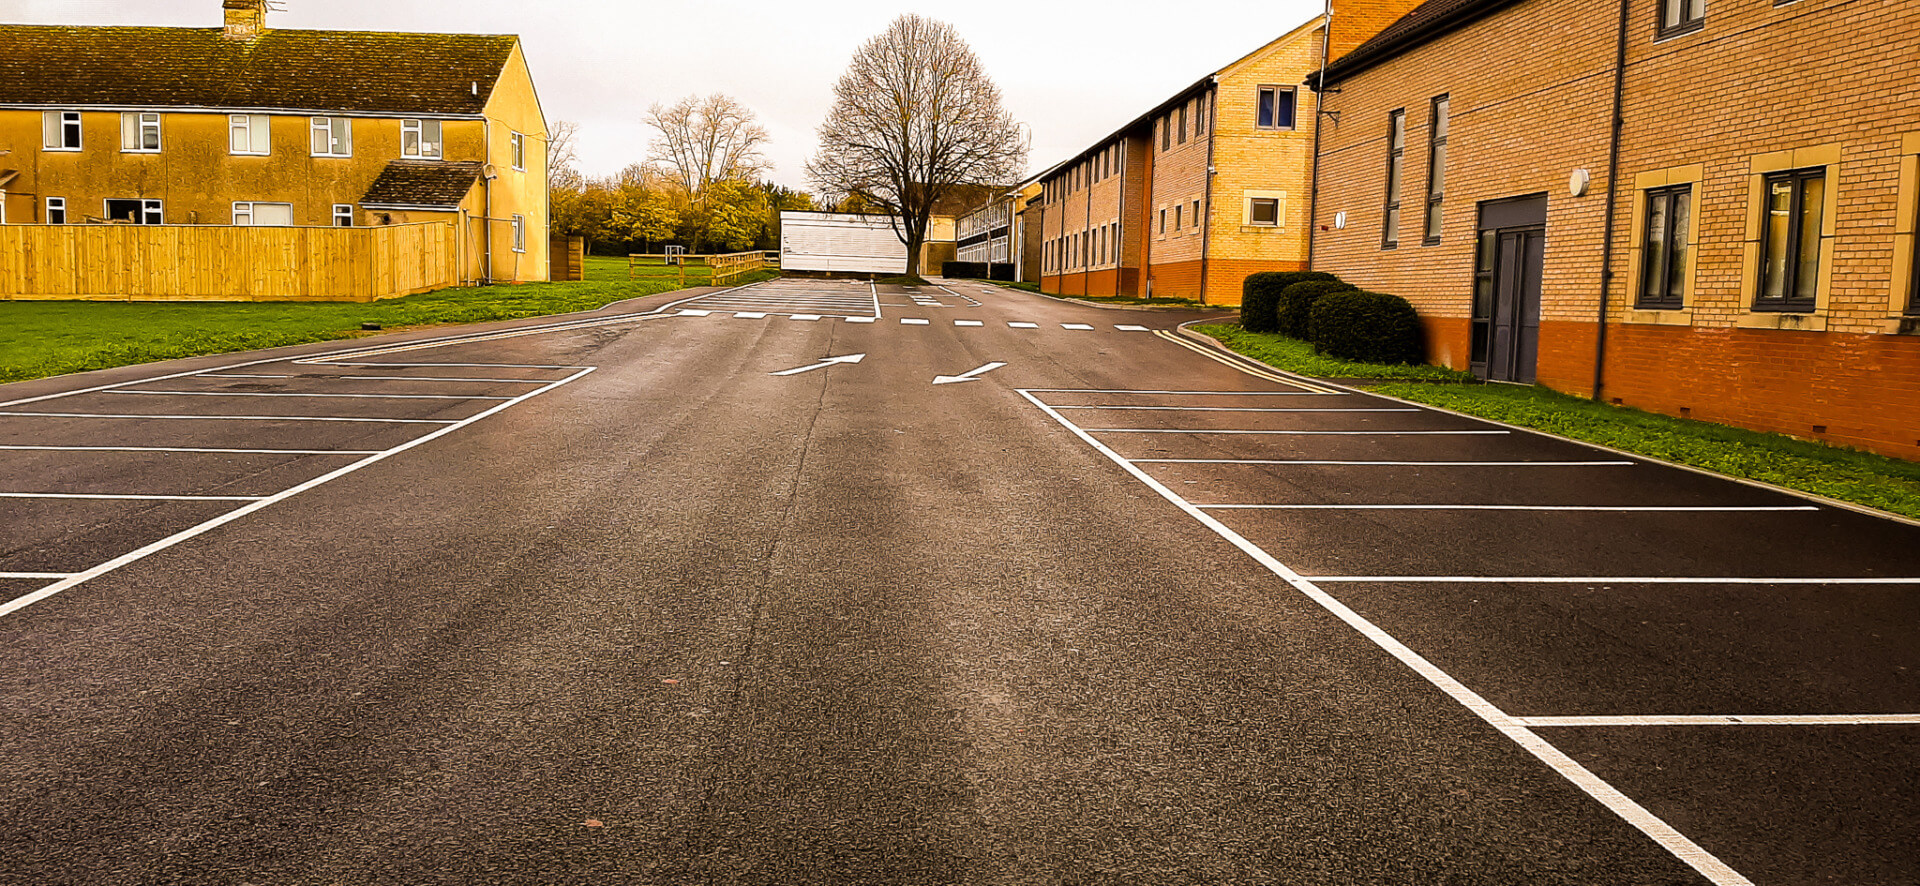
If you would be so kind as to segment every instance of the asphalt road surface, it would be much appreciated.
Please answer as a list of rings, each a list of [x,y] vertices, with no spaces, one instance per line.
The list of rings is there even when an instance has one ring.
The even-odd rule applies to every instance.
[[[785,283],[729,292],[657,297],[586,315],[137,367],[0,387],[0,884],[1610,884],[1909,884],[1920,878],[1920,527],[1232,363],[1164,331],[1196,315],[1094,309],[970,283],[916,291]]]

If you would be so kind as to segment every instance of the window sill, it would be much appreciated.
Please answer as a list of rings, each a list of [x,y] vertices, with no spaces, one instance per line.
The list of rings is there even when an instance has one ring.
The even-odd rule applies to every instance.
[[[1278,234],[1287,231],[1284,227],[1276,225],[1241,225],[1239,229],[1241,233],[1268,234]]]
[[[1691,308],[1673,309],[1652,309],[1630,308],[1623,318],[1623,323],[1634,324],[1674,326],[1691,326],[1693,322],[1693,312]]]
[[[1891,315],[1882,325],[1881,333],[1892,335],[1920,335],[1920,315]]]
[[[1657,44],[1703,32],[1704,28],[1704,19],[1692,23],[1680,25],[1670,29],[1657,29],[1653,43]]]
[[[78,147],[42,147],[43,153],[81,153],[85,149]]]
[[[1827,331],[1827,316],[1815,313],[1771,312],[1750,312],[1738,318],[1735,325],[1740,328],[1810,331]]]

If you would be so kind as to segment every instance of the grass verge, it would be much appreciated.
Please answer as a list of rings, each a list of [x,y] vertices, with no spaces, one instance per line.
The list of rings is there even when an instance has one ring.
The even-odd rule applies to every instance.
[[[1212,324],[1192,327],[1215,337],[1237,352],[1284,370],[1321,378],[1345,378],[1383,381],[1366,387],[1378,393],[1739,478],[1748,479],[1920,519],[1920,463],[1773,434],[1656,414],[1564,394],[1539,387],[1482,384],[1467,374],[1436,367],[1381,366],[1334,360],[1311,354],[1311,345],[1278,335],[1246,332],[1235,325]]]
[[[498,321],[592,310],[620,301],[678,289],[675,279],[626,280],[623,258],[617,279],[598,278],[590,260],[588,282],[459,288],[371,303],[146,303],[68,301],[0,301],[0,383],[179,358],[359,337],[362,323],[376,323],[388,330]],[[777,272],[763,272],[758,279],[777,276]]]

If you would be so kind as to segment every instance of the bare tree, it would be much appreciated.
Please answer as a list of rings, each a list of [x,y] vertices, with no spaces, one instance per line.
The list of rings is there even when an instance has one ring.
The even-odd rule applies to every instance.
[[[698,201],[713,181],[748,181],[772,169],[760,148],[770,137],[751,109],[731,96],[717,93],[705,97],[689,96],[667,107],[656,103],[649,110],[646,122],[660,132],[649,149],[649,159],[678,184],[692,201]]]
[[[1002,104],[1000,93],[966,43],[949,24],[909,13],[894,20],[888,29],[862,46],[835,87],[835,102],[818,131],[820,149],[805,168],[810,180],[826,195],[858,195],[889,212],[908,253],[908,275],[919,273],[919,255],[934,208],[958,185],[1007,186],[1026,168],[1028,141]]]
[[[577,187],[585,182],[578,171],[577,140],[579,126],[575,121],[557,120],[550,126],[548,146],[548,176],[550,189]]]

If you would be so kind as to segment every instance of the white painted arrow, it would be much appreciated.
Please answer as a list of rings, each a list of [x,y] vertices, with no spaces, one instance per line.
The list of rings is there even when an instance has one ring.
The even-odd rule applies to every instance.
[[[769,374],[776,376],[790,376],[814,370],[826,368],[838,364],[855,364],[861,362],[867,356],[863,353],[836,357],[830,357],[820,363]]]
[[[974,381],[979,376],[1007,365],[1003,362],[992,362],[957,376],[938,376],[932,383],[936,385]]]

